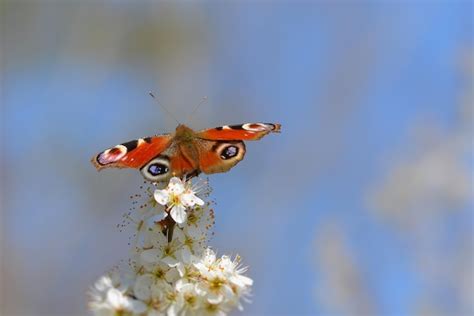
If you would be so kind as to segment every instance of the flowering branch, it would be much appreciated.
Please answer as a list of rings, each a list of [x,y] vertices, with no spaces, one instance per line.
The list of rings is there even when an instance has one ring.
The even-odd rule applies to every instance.
[[[128,267],[122,270],[114,269],[97,281],[91,291],[90,309],[97,315],[225,315],[236,307],[242,310],[241,300],[247,300],[253,280],[243,275],[248,270],[240,265],[240,256],[232,259],[228,256],[217,257],[215,252],[207,246],[210,230],[214,223],[214,214],[209,204],[197,196],[206,188],[192,185],[191,180],[183,180],[173,177],[165,189],[157,189],[150,195],[152,208],[144,212],[138,221],[134,221],[137,225],[137,234],[133,254]]]

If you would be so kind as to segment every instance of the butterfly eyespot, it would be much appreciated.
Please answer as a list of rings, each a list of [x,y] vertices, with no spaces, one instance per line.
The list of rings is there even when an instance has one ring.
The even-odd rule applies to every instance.
[[[157,157],[149,162],[141,168],[141,172],[144,177],[148,180],[156,182],[163,181],[168,179],[170,174],[170,169],[169,160],[165,157]]]
[[[169,169],[166,165],[158,163],[154,163],[148,167],[148,171],[151,175],[155,176],[167,173],[169,170]]]
[[[114,147],[104,151],[97,156],[96,159],[99,165],[105,165],[116,162],[122,158],[127,154],[127,148],[122,145],[118,145]]]
[[[237,146],[232,145],[224,147],[220,154],[220,157],[225,160],[232,158],[238,155],[239,151],[239,149]]]

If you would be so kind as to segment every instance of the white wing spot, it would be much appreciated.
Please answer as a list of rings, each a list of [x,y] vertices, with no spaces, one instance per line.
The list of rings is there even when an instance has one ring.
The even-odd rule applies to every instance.
[[[127,148],[122,145],[118,145],[114,147],[106,150],[98,157],[98,159],[99,163],[103,165],[115,162],[121,160],[119,159],[125,160],[124,156],[125,156],[127,152]]]
[[[271,128],[265,124],[261,123],[248,123],[242,125],[242,128],[246,130],[258,132],[263,131],[271,130]]]

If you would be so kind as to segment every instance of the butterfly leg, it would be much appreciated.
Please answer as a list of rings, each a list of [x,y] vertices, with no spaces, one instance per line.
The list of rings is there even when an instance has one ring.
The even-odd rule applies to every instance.
[[[186,174],[186,179],[191,179],[195,177],[198,177],[201,172],[199,170],[195,170],[191,172]]]

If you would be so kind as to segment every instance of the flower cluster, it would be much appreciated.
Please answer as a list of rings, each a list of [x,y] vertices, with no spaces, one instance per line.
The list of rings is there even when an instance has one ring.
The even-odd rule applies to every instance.
[[[215,252],[206,245],[214,222],[214,214],[209,204],[197,196],[202,188],[193,187],[190,181],[183,181],[178,178],[172,178],[165,189],[157,189],[150,194],[151,209],[141,213],[140,220],[132,220],[137,226],[137,233],[132,256],[126,269],[115,269],[99,279],[91,291],[90,309],[97,315],[225,315],[236,307],[242,309],[241,300],[247,300],[253,280],[243,275],[247,269],[240,266],[240,257],[231,258],[227,256],[217,257]]]

